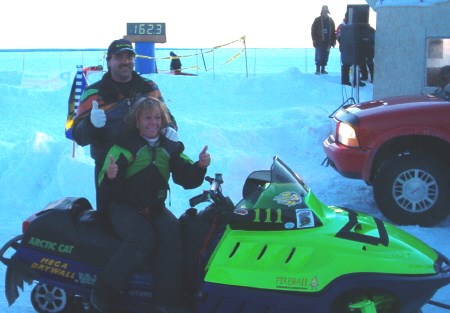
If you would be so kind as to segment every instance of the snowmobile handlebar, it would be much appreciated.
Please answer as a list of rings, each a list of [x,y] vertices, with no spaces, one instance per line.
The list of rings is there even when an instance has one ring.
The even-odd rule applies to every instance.
[[[214,178],[206,176],[204,180],[210,183],[210,190],[205,190],[199,195],[192,197],[189,201],[190,207],[194,207],[199,204],[205,202],[212,202],[216,204],[219,204],[225,199],[223,195],[221,186],[224,182],[221,173],[216,173]]]

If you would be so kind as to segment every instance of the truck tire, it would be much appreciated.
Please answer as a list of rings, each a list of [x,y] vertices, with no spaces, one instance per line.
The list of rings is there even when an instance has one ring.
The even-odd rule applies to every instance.
[[[374,180],[374,195],[376,203],[383,215],[393,222],[400,225],[409,225],[432,226],[444,219],[450,213],[450,167],[446,164],[434,156],[423,154],[408,154],[410,155],[396,156],[391,158],[382,163],[378,170]]]

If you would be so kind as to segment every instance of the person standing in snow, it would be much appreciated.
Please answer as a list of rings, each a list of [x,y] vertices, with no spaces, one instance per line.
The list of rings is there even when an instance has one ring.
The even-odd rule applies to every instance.
[[[151,96],[163,101],[163,97],[156,83],[148,78],[144,78],[134,71],[135,59],[136,54],[130,41],[122,38],[111,42],[107,51],[107,64],[108,70],[103,76],[101,80],[87,87],[83,92],[72,129],[73,139],[79,145],[83,146],[90,145],[91,156],[95,161],[94,177],[96,190],[97,210],[101,211],[108,206],[107,202],[98,191],[98,175],[103,163],[107,151],[115,140],[124,132],[124,117],[130,110],[133,103],[132,99],[142,94]],[[166,136],[175,141],[178,140],[176,123],[174,122],[162,131]]]
[[[327,5],[322,5],[321,13],[319,17],[315,18],[311,28],[311,35],[315,52],[316,75],[325,74],[329,74],[325,69],[329,58],[330,48],[335,46],[336,42],[335,24],[333,20],[329,15],[330,13]]]
[[[101,312],[107,312],[114,298],[126,289],[129,280],[136,268],[151,255],[155,254],[155,259],[153,299],[156,306],[152,312],[157,313],[183,312],[181,304],[182,292],[182,251],[181,230],[177,217],[165,207],[165,202],[169,188],[168,182],[171,174],[174,182],[188,190],[201,186],[211,159],[206,145],[200,153],[198,161],[194,162],[183,153],[184,147],[181,142],[168,139],[160,130],[170,125],[170,118],[166,106],[156,98],[145,96],[137,100],[127,118],[127,127],[125,133],[108,152],[99,175],[99,188],[112,200],[107,212],[108,220],[123,242],[105,266],[103,272],[98,275],[91,295],[91,303]]]
[[[350,83],[350,68],[353,65],[345,62],[345,58],[342,56],[343,52],[341,40],[342,38],[342,29],[347,25],[348,21],[348,14],[346,13],[344,18],[343,20],[338,26],[336,30],[336,38],[339,44],[339,48],[341,55],[341,84],[344,85],[352,86],[352,83]],[[353,73],[353,86],[356,86],[356,73]],[[367,84],[363,83],[360,79],[359,84],[360,87],[363,87]],[[359,66],[362,68],[362,66],[367,67],[365,66],[367,65],[363,64]]]
[[[369,25],[367,25],[367,29],[369,40],[366,44],[361,47],[364,58],[364,63],[360,66],[361,78],[362,81],[369,81],[369,74],[370,76],[370,82],[373,83],[374,79],[374,59],[375,37],[375,29]]]
[[[171,61],[170,66],[170,70],[172,73],[176,73],[181,72],[182,63],[181,62],[178,56],[172,51],[170,53]]]

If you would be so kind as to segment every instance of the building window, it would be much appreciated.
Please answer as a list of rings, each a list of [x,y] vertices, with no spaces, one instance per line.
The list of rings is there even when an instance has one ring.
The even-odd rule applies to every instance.
[[[450,65],[450,38],[427,38],[427,59],[426,66],[427,64],[426,75],[426,87],[437,87],[437,79],[440,68],[446,65]]]

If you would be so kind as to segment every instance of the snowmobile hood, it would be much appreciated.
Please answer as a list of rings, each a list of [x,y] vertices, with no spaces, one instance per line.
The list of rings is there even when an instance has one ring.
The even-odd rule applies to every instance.
[[[347,209],[323,204],[306,185],[303,180],[275,156],[270,173],[270,181],[263,184],[254,192],[248,195],[236,206],[226,230],[209,262],[206,280],[212,282],[266,289],[291,289],[294,280],[297,288],[303,292],[316,292],[325,288],[338,278],[354,274],[425,275],[433,275],[437,273],[438,263],[442,262],[438,253],[420,240],[397,228],[374,217]],[[299,268],[303,269],[301,275],[297,272]],[[257,177],[262,181],[262,174]]]

